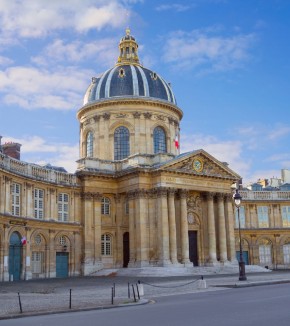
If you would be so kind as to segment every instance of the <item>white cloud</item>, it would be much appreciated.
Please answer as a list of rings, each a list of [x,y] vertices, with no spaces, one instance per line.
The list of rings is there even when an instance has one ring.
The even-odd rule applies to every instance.
[[[200,149],[204,150],[214,157],[220,161],[229,163],[229,167],[237,173],[242,177],[247,174],[250,168],[250,162],[246,162],[242,158],[242,143],[239,141],[222,141],[212,136],[197,134],[189,135],[183,134],[181,137],[181,151],[184,152]]]
[[[194,6],[192,5],[185,5],[177,3],[172,3],[174,4],[163,4],[156,7],[156,10],[159,11],[164,11],[171,10],[175,11],[180,12],[186,11],[192,8]]]
[[[110,37],[105,39],[97,40],[93,42],[89,42],[85,43],[80,41],[75,41],[71,43],[67,43],[63,40],[59,39],[54,40],[51,44],[47,45],[42,52],[42,55],[37,57],[32,58],[32,61],[38,64],[42,65],[46,65],[52,62],[60,62],[62,61],[66,63],[71,62],[75,63],[86,60],[91,59],[92,62],[97,62],[98,65],[111,63],[112,64],[117,61],[118,54],[116,45],[118,41]]]
[[[50,71],[45,69],[41,69],[30,67],[24,67],[18,66],[12,67],[0,72],[0,92],[4,93],[3,100],[6,104],[15,104],[27,109],[34,109],[43,108],[59,110],[76,110],[81,104],[84,91],[89,84],[88,76],[92,76],[94,74],[90,71],[82,70],[72,67],[65,68],[61,67],[55,67],[55,71]]]
[[[13,63],[13,62],[14,61],[9,58],[2,56],[0,56],[0,65],[2,66],[9,65]]]
[[[29,38],[36,38],[45,36],[54,31],[65,29],[72,29],[78,32],[85,32],[93,28],[99,30],[105,27],[123,27],[128,20],[131,13],[126,2],[115,0],[72,0],[68,1],[50,0],[29,0],[25,1],[19,0],[1,0],[0,5],[0,10],[1,30],[4,35],[17,36]]]
[[[76,169],[77,166],[76,161],[79,156],[79,144],[52,143],[38,136],[29,136],[21,138],[7,137],[3,137],[2,144],[6,142],[14,142],[22,144],[21,151],[21,160],[31,163],[42,165],[49,163],[55,166],[63,167],[69,172],[73,173]]]
[[[164,60],[178,68],[201,68],[205,71],[221,71],[233,69],[240,67],[243,63],[249,59],[249,50],[255,38],[253,34],[245,35],[241,34],[230,36],[213,35],[217,30],[208,28],[207,30],[195,30],[189,33],[182,31],[178,31],[171,33],[167,39],[164,49]]]
[[[290,134],[290,127],[286,126],[277,126],[279,127],[275,127],[275,130],[271,130],[268,135],[268,139],[273,140],[275,140],[288,135]]]

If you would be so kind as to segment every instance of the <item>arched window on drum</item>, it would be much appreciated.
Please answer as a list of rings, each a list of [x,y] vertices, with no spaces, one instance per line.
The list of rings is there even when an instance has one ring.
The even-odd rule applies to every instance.
[[[161,127],[159,126],[155,128],[153,132],[154,146],[154,153],[165,153],[167,152],[166,139],[166,135],[165,130]]]
[[[88,132],[86,139],[86,157],[92,157],[93,155],[93,134],[90,130],[90,132]]]
[[[127,158],[130,154],[130,135],[129,131],[126,127],[122,126],[121,126],[117,128],[116,129],[114,133],[114,160],[121,160]]]

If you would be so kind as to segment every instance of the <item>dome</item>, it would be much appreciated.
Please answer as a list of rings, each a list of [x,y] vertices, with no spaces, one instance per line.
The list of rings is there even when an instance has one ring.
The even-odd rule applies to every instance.
[[[146,98],[154,100],[155,99],[171,103],[176,105],[176,100],[170,85],[158,74],[142,66],[139,61],[138,54],[138,45],[134,37],[130,33],[130,29],[126,28],[126,35],[121,39],[119,44],[120,54],[116,65],[102,74],[98,77],[93,77],[91,83],[86,92],[84,99],[84,105],[109,99],[124,98]]]
[[[118,65],[108,70],[99,77],[97,78],[93,77],[91,83],[86,92],[84,100],[84,105],[100,100],[117,98],[140,97],[156,99],[176,104],[175,96],[170,86],[161,76],[154,72],[139,65],[127,64],[123,65]]]

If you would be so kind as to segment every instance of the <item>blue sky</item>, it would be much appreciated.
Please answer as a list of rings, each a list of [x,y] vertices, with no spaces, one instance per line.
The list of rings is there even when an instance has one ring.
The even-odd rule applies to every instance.
[[[179,106],[184,112],[181,128],[181,152],[202,148],[221,161],[227,161],[232,169],[241,175],[246,183],[262,178],[280,177],[280,169],[290,169],[290,5],[289,0],[194,0],[190,1],[118,0],[71,0],[67,1],[53,0],[0,0],[0,133],[3,137],[2,142],[15,141],[22,143],[22,160],[39,164],[49,163],[65,167],[70,172],[75,171],[78,157],[79,125],[75,114],[82,105],[83,97],[92,77],[113,66],[118,58],[118,44],[128,25],[139,44],[139,57],[144,66],[157,72],[172,85]]]

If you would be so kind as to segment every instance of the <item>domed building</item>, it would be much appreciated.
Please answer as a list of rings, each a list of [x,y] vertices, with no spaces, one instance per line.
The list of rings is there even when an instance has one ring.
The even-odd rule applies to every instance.
[[[92,80],[85,94],[83,106],[76,113],[80,124],[80,156],[76,173],[70,174],[51,166],[42,167],[24,162],[0,152],[0,238],[1,242],[0,261],[0,276],[2,280],[28,279],[42,277],[63,277],[79,275],[90,275],[103,268],[156,267],[214,266],[237,263],[236,256],[231,185],[241,178],[225,164],[216,159],[202,149],[180,154],[179,126],[183,115],[170,84],[156,72],[140,65],[137,41],[127,29],[119,44],[119,56],[115,66]]]

